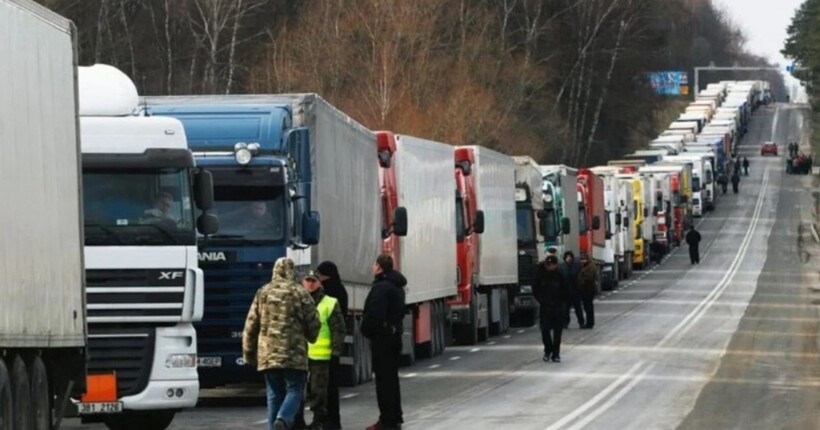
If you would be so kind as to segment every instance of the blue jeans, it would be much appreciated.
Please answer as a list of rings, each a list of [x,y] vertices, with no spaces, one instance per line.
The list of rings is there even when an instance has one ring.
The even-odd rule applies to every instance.
[[[302,370],[288,369],[272,369],[264,372],[264,376],[266,384],[268,415],[268,429],[273,430],[275,420],[280,419],[284,421],[290,429],[293,426],[296,415],[300,407],[306,379],[306,371]]]

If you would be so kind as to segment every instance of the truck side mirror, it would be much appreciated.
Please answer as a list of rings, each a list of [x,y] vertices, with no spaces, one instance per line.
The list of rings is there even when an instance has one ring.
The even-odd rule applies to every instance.
[[[303,213],[301,228],[302,227],[301,235],[302,242],[306,245],[315,245],[319,243],[320,237],[320,216],[318,212],[314,211]]]
[[[200,210],[205,211],[212,209],[214,204],[213,181],[212,174],[208,170],[199,169],[194,176],[194,198],[196,205]]]
[[[615,224],[616,226],[620,226],[622,223],[622,216],[620,213],[616,213],[615,216]]]
[[[595,215],[592,220],[592,229],[595,230],[599,230],[601,226],[601,222],[600,217],[601,216]]]
[[[213,214],[204,213],[197,218],[197,229],[201,234],[206,235],[211,235],[216,233],[219,229],[219,219]]]
[[[541,235],[548,241],[552,241],[556,239],[554,232],[550,232],[549,230],[547,218],[539,218],[539,230]]]
[[[407,235],[408,229],[408,216],[407,211],[405,207],[398,207],[394,210],[393,225],[393,233],[398,236],[403,237]]]
[[[563,235],[567,235],[571,233],[571,227],[570,220],[567,216],[562,219],[562,231]]]
[[[648,208],[644,208],[643,214],[644,212],[644,218],[648,218],[649,216],[649,212]]]
[[[479,209],[476,213],[475,221],[474,226],[474,232],[478,233],[479,234],[483,234],[485,229],[485,222],[484,211]]]

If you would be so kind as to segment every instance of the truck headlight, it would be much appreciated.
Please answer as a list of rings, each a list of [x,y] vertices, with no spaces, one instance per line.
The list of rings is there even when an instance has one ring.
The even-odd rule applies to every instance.
[[[528,285],[521,285],[520,288],[520,294],[532,294],[532,286]]]
[[[166,359],[165,367],[173,369],[180,368],[196,368],[197,364],[197,358],[196,354],[171,354]]]
[[[249,164],[252,158],[252,154],[250,150],[246,147],[242,147],[235,151],[235,159],[237,163],[241,165],[245,165]]]

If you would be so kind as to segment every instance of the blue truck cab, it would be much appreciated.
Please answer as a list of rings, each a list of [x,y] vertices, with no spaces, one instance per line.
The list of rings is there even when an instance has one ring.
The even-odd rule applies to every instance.
[[[301,249],[319,242],[319,215],[311,209],[311,185],[310,134],[307,128],[293,127],[291,106],[285,102],[264,101],[255,96],[197,96],[193,97],[152,97],[144,99],[149,115],[174,117],[183,123],[189,146],[198,164],[212,172],[215,204],[212,212],[219,218],[220,229],[218,234],[198,237],[199,262],[205,277],[204,318],[196,327],[198,342],[198,369],[202,388],[260,380],[255,368],[245,366],[242,357],[242,334],[249,307],[257,290],[271,279],[272,266],[276,259],[287,255],[289,250]]]

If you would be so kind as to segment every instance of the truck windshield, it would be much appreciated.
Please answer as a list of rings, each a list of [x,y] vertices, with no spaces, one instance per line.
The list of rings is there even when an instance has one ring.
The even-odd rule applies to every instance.
[[[693,177],[692,180],[692,191],[695,192],[699,192],[701,189],[701,181],[699,177]]]
[[[226,245],[234,244],[269,245],[284,240],[286,224],[285,220],[284,187],[261,186],[223,185],[214,187],[215,202],[213,212],[219,219],[220,226],[218,234],[207,237],[208,242],[214,241]]]
[[[587,223],[585,206],[582,203],[579,207],[579,235],[585,235],[588,231],[588,227]]]
[[[175,168],[165,169],[154,168],[150,169],[83,169],[83,195],[85,219],[85,244],[92,246],[112,246],[145,245],[161,246],[176,245],[195,245],[194,214],[189,173],[186,169]]]
[[[516,208],[517,232],[517,238],[519,243],[530,244],[534,243],[536,239],[535,235],[533,217],[533,211],[529,208]],[[548,223],[549,225],[549,218]]]

